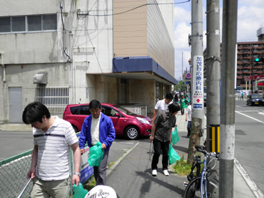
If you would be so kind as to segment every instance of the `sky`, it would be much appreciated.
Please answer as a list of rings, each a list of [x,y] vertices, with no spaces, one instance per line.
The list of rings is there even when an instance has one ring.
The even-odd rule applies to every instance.
[[[175,4],[174,9],[174,35],[175,57],[175,79],[180,80],[182,72],[182,64],[184,70],[189,69],[190,67],[188,61],[191,57],[191,47],[188,43],[188,35],[191,34],[191,1],[183,4]],[[257,41],[257,31],[260,27],[264,27],[264,0],[237,0],[238,2],[237,41],[238,42]],[[204,50],[206,47],[206,13],[206,0],[203,0],[203,42]],[[219,0],[220,4],[220,35],[221,36],[222,24],[222,0]],[[175,3],[180,2],[185,0],[175,0]],[[221,37],[220,38],[220,41],[222,41]]]

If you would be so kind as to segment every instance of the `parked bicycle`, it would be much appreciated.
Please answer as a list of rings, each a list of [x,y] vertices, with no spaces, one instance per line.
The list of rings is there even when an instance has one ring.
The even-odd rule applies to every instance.
[[[210,170],[214,168],[215,164],[215,160],[220,158],[220,155],[215,153],[208,152],[206,151],[204,146],[196,145],[195,147],[197,151],[203,153],[204,155],[204,159],[202,162],[200,156],[196,156],[193,163],[192,167],[191,172],[187,177],[189,181],[189,182],[184,184],[186,187],[184,195],[184,198],[211,198],[214,194],[218,194],[219,187],[219,183],[218,180],[210,176]],[[201,164],[203,164],[203,168],[200,174]],[[194,177],[194,170],[196,167],[196,174]],[[208,158],[210,158],[209,162],[208,163]]]

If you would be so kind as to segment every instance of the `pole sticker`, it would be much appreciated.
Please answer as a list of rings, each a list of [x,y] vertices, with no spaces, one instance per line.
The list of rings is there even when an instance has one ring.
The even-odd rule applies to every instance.
[[[204,104],[203,95],[203,56],[194,56],[194,65],[193,69],[194,73],[193,78],[194,76],[193,82],[194,84],[193,89],[194,87],[193,96],[193,109],[199,110],[203,110],[203,102]]]

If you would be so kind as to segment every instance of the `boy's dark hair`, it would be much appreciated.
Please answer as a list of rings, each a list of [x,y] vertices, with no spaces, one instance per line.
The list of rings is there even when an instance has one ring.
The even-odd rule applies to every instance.
[[[25,124],[31,124],[37,121],[40,121],[38,122],[42,123],[42,119],[44,115],[45,115],[48,120],[50,117],[50,113],[47,107],[41,103],[39,102],[33,102],[29,104],[28,104],[25,108],[23,112],[22,119]]]
[[[101,103],[99,101],[94,99],[95,100],[92,100],[89,104],[89,109],[95,109],[99,108],[100,110],[101,106]]]
[[[169,112],[173,114],[174,113],[180,111],[180,106],[177,104],[172,104],[174,103],[171,104],[168,106]]]
[[[173,95],[171,93],[167,93],[165,97],[167,99],[173,100],[171,99],[173,99]]]

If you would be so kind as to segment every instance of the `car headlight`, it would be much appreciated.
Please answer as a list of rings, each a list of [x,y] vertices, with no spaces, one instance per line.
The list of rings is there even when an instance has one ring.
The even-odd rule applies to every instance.
[[[146,119],[138,117],[136,117],[140,122],[145,124],[149,124],[149,123]]]

